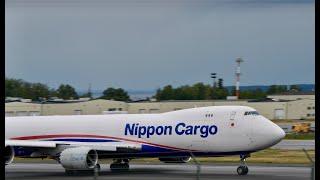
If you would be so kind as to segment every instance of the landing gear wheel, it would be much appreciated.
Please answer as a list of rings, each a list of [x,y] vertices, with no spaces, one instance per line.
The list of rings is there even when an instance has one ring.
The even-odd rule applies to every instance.
[[[237,173],[240,175],[246,175],[249,171],[249,170],[246,164],[246,158],[251,156],[249,155],[251,154],[247,154],[245,155],[240,155],[240,161],[241,165],[237,168]]]
[[[247,166],[239,166],[237,169],[237,173],[240,175],[246,175],[247,174],[249,170]]]

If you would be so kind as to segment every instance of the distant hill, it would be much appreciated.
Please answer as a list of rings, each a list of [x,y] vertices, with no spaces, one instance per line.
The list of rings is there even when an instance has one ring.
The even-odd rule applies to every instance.
[[[156,94],[156,90],[127,90],[128,94],[129,94],[131,99],[134,100],[139,100],[154,96]],[[272,85],[254,85],[252,86],[240,86],[240,90],[253,90],[260,89],[263,91],[267,91],[270,87]],[[312,91],[315,90],[315,84],[297,84],[302,90],[302,92]],[[102,96],[102,94],[103,90],[92,90],[93,97],[96,98]],[[78,91],[78,94],[82,94],[87,93],[87,90],[82,90],[84,91]],[[226,88],[230,91],[232,90],[233,86],[226,86]]]

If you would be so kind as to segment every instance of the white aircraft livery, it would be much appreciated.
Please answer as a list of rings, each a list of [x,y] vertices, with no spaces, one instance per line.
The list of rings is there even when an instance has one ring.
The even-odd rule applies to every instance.
[[[156,114],[121,114],[99,115],[80,115],[44,116],[5,117],[5,165],[10,164],[15,157],[34,158],[49,158],[58,161],[65,169],[67,174],[72,174],[76,172],[100,170],[99,159],[110,159],[114,161],[110,166],[111,171],[122,170],[129,170],[129,161],[136,158],[156,158],[165,163],[186,163],[193,157],[213,157],[239,155],[241,164],[237,169],[238,175],[244,175],[248,173],[248,168],[245,161],[250,154],[270,147],[281,141],[286,134],[280,127],[261,115],[254,108],[243,106],[211,106],[186,109]]]

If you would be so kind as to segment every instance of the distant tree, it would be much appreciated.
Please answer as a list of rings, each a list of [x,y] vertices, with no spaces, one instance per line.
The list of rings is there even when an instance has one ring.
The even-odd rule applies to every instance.
[[[258,88],[259,89],[254,90],[254,94],[253,92],[254,96],[252,98],[258,99],[259,98],[266,98],[267,96],[267,94],[262,90]]]
[[[157,92],[155,96],[158,100],[207,100],[212,99],[213,96],[216,96],[215,100],[216,99],[225,97],[229,94],[228,90],[223,88],[218,91],[218,88],[214,88],[216,89],[216,93],[213,93],[213,88],[209,85],[205,85],[202,83],[197,83],[192,86],[187,85],[181,86],[177,88],[172,88],[171,84],[166,86],[162,89],[157,89]],[[220,92],[221,93],[223,94],[221,96]]]
[[[66,84],[61,84],[54,94],[58,95],[56,96],[58,97],[66,100],[69,99],[78,99],[79,97],[75,90],[76,89],[71,86],[67,84],[65,85]]]
[[[267,94],[263,91],[261,89],[251,90],[246,90],[240,89],[239,92],[239,99],[254,99],[263,98],[267,97]],[[235,96],[236,88],[235,86],[232,86],[229,95],[234,96]]]
[[[278,85],[274,85],[270,86],[271,87],[267,90],[266,94],[268,94],[268,95],[277,93],[286,92],[287,90],[286,86]]]
[[[300,92],[302,89],[297,85],[291,85],[290,88],[290,90],[295,90]]]
[[[110,100],[112,99],[118,101],[130,101],[130,97],[129,97],[128,93],[121,88],[115,89],[117,88],[109,88],[103,91],[103,96],[99,97],[102,99],[106,99]]]
[[[162,100],[173,100],[175,96],[174,93],[173,89],[171,85],[167,85],[169,86],[165,86],[162,91],[160,88],[158,92],[157,90],[156,98],[157,96],[157,99]]]
[[[39,100],[46,99],[50,97],[50,91],[48,86],[44,84],[38,83],[35,83],[31,84],[32,91],[31,98],[31,99],[35,100]]]
[[[197,99],[198,93],[197,95],[197,91],[196,89],[191,87],[187,85],[183,86],[182,86],[175,89],[174,91],[175,97],[174,95],[174,100],[192,100]]]
[[[218,88],[216,90],[216,99],[226,99],[226,97],[230,95],[230,94],[227,88],[220,88],[222,89]]]
[[[198,83],[192,86],[192,87],[194,91],[195,95],[196,96],[192,98],[194,99],[201,100],[210,99],[211,87],[209,85],[205,85],[202,83]]]
[[[218,88],[214,86],[211,88],[210,95],[210,99],[218,99],[218,95],[219,91],[218,93]]]
[[[237,95],[236,94],[236,86],[232,86],[230,91],[230,95],[233,96]]]
[[[253,99],[266,98],[267,96],[265,92],[264,93],[261,89],[257,89],[255,90],[244,90],[240,91],[239,95],[239,99]]]
[[[22,97],[23,94],[22,93],[24,86],[26,82],[21,79],[17,79],[5,78],[5,96],[8,97]],[[24,96],[23,98],[25,98]]]
[[[223,80],[224,79],[220,78],[218,80],[218,88],[221,89],[223,88]]]
[[[39,98],[46,98],[50,97],[50,91],[48,86],[44,84],[38,83],[30,83],[25,81],[21,79],[17,79],[5,78],[5,96],[8,97],[17,97],[35,100],[39,100]]]

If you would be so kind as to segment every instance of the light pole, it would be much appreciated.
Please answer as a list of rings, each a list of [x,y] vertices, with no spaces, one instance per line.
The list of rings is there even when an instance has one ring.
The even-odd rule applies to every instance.
[[[215,82],[216,77],[216,73],[211,73],[211,78],[213,78],[213,87],[216,87],[216,80]]]
[[[218,73],[211,73],[211,78],[213,78],[213,93],[212,97],[214,100],[214,91],[216,87],[216,83],[215,78],[216,80],[216,74]]]

